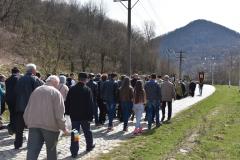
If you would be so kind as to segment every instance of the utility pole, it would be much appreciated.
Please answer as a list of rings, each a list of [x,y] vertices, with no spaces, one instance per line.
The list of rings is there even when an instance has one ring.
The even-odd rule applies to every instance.
[[[132,70],[132,54],[131,39],[132,35],[131,26],[131,12],[132,10],[139,1],[140,0],[137,0],[133,6],[132,5],[132,0],[112,0],[115,2],[120,2],[128,11],[128,35],[127,33],[128,37],[128,44],[129,60],[129,75],[131,78]],[[124,1],[128,1],[128,6],[127,6],[122,2]]]
[[[131,78],[132,72],[132,56],[131,41],[131,33],[132,35],[131,28],[131,12],[132,8],[131,4],[131,0],[128,0],[128,43],[129,57],[129,75]]]
[[[183,57],[183,53],[184,53],[182,50],[178,53],[180,53],[180,56],[176,58],[179,58],[179,79],[182,79],[182,65],[183,59],[186,57]]]
[[[231,86],[231,82],[232,70],[232,64],[233,66],[232,61],[233,56],[232,58],[232,53],[230,53],[230,65],[229,78],[229,88]]]
[[[170,56],[171,50],[170,49],[166,49],[166,52],[165,52],[167,56],[167,63],[168,61],[167,65],[168,69],[167,67],[167,74],[170,74]]]
[[[239,58],[239,78],[238,76],[239,82],[239,93],[240,91],[240,55]]]
[[[168,53],[167,57],[168,55],[168,74],[170,74],[170,55]]]
[[[215,61],[214,63],[215,58],[214,55],[211,59],[210,57],[211,62],[210,66],[211,64],[211,73],[212,85],[214,85],[214,69]]]

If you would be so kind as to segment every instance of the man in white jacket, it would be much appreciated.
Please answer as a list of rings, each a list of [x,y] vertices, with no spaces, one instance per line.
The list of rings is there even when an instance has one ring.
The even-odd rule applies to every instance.
[[[29,129],[29,135],[27,147],[28,149],[27,160],[37,160],[43,144],[45,141],[47,152],[47,159],[52,160],[57,160],[57,154],[56,147],[60,131],[61,129],[66,135],[68,132],[65,125],[64,111],[65,112],[64,100],[60,92],[56,89],[59,84],[59,78],[56,76],[50,76],[47,80],[45,85],[41,86],[34,90],[30,97],[28,104],[24,113],[24,119],[25,123]]]

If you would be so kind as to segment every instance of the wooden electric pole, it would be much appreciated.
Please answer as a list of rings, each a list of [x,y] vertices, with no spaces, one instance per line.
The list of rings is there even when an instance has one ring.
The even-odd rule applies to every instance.
[[[182,79],[182,66],[183,60],[185,57],[183,55],[184,52],[182,50],[179,52],[180,56],[176,58],[179,58],[179,79]]]
[[[134,7],[139,1],[140,0],[137,0],[133,6],[132,5],[132,0],[114,0],[114,2],[120,2],[128,11],[128,35],[127,33],[128,37],[128,44],[129,60],[129,76],[131,76],[132,72],[132,56],[131,41],[132,32],[131,29],[131,12]],[[127,6],[121,1],[128,1],[128,6]]]

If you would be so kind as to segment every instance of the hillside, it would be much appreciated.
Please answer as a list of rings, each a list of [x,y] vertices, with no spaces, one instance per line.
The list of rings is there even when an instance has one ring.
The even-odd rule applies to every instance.
[[[0,50],[1,54],[0,61],[4,61],[11,58],[19,57],[25,60],[25,63],[35,63],[43,74],[52,73],[85,71],[99,73],[110,72],[129,73],[129,56],[127,50],[127,28],[125,24],[109,19],[106,15],[106,11],[100,6],[95,5],[94,1],[81,5],[79,1],[72,1],[68,3],[58,0],[45,1],[39,0],[10,0],[0,2],[0,26],[4,31],[0,32]],[[135,57],[132,62],[132,72],[154,72],[156,69],[156,56],[149,47],[149,41],[146,40],[143,33],[133,30],[132,56]],[[14,35],[10,40],[6,38],[2,39],[6,35]],[[21,65],[23,62],[17,61]]]
[[[23,58],[22,58],[16,54],[15,54],[13,50],[16,38],[17,37],[16,34],[9,32],[6,30],[0,27],[0,70],[2,74],[5,74],[9,72],[10,68],[16,64],[20,64],[24,63],[24,62]]]
[[[166,56],[167,52],[167,49],[172,49],[176,52],[183,51],[186,58],[184,64],[185,73],[189,73],[194,72],[198,69],[199,70],[204,62],[205,57],[209,58],[214,56],[218,64],[222,63],[228,56],[229,58],[229,53],[237,54],[237,51],[240,47],[240,34],[236,32],[218,24],[205,20],[196,20],[181,28],[177,29],[174,31],[159,37],[153,40],[154,46],[158,53],[162,56]],[[173,53],[170,57],[174,58]],[[174,61],[175,59],[171,60]]]

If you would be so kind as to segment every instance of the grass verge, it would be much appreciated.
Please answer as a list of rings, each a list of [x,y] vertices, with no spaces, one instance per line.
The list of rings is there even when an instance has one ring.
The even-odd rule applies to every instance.
[[[107,154],[100,155],[97,159],[117,159],[121,160],[128,159],[146,160],[165,159],[238,159],[240,156],[240,95],[236,87],[229,88],[226,86],[216,86],[216,92],[211,96],[205,100],[197,104],[173,118],[172,123],[153,130],[142,135],[128,140],[128,141],[122,143],[120,147],[115,148],[114,150]]]

